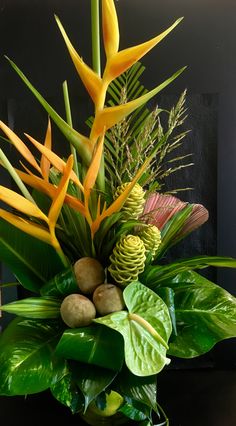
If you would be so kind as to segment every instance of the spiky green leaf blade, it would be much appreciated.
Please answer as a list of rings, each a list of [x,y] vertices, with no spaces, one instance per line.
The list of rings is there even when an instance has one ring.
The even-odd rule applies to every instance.
[[[209,266],[219,267],[236,268],[236,259],[230,257],[214,256],[198,256],[185,259],[181,259],[175,262],[173,262],[167,265],[161,265],[147,266],[143,274],[140,275],[140,280],[147,286],[153,289],[154,291],[161,286],[165,286],[167,282],[173,278],[178,274],[187,271],[197,269],[201,269],[205,268]]]
[[[22,286],[31,291],[38,292],[40,288],[43,284],[57,273],[63,269],[62,263],[55,251],[52,247],[28,235],[0,218],[0,261],[6,264],[22,285]]]
[[[208,352],[217,342],[227,338],[236,337],[236,298],[220,287],[195,272],[188,272],[190,273],[180,274],[169,284],[173,289],[175,293],[175,306],[178,334],[170,344],[169,354],[183,358],[192,358]],[[186,274],[192,279],[185,282]]]
[[[169,361],[166,357],[166,350],[168,347],[167,343],[171,333],[171,321],[169,315],[168,309],[162,299],[149,289],[148,289],[139,282],[135,282],[128,285],[123,292],[124,299],[128,312],[124,311],[116,312],[94,320],[96,322],[102,324],[115,330],[122,334],[125,344],[125,361],[127,366],[132,373],[138,376],[147,376],[159,373]]]
[[[28,79],[13,61],[6,57],[12,67],[16,72],[25,84],[30,90],[40,103],[69,142],[75,147],[86,164],[89,164],[91,157],[91,153],[87,145],[86,147],[85,138],[81,135],[72,127],[65,121],[59,115],[35,88]]]
[[[65,367],[65,363],[63,359],[59,358],[54,355],[54,350],[62,331],[62,327],[60,323],[52,320],[50,321],[28,320],[20,318],[15,318],[8,326],[0,336],[0,394],[12,396],[17,395],[26,395],[40,392],[45,390],[60,379],[64,375]]]
[[[16,301],[0,306],[0,310],[13,314],[27,318],[38,319],[54,319],[60,317],[60,307],[61,303],[58,299],[46,297],[31,297]]]

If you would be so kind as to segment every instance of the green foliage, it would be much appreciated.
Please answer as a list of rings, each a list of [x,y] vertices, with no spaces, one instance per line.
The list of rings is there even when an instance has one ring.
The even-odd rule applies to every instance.
[[[149,191],[159,190],[163,191],[166,177],[180,169],[193,164],[184,162],[191,154],[173,157],[173,152],[180,147],[188,131],[181,130],[179,133],[178,129],[182,127],[186,118],[186,112],[185,103],[186,91],[180,97],[177,103],[170,111],[162,110],[157,107],[150,111],[146,105],[139,108],[127,118],[124,119],[106,133],[105,146],[105,168],[108,182],[111,193],[114,193],[115,189],[123,183],[131,180],[140,168],[147,157],[151,155],[155,154],[154,158],[149,167],[143,175],[140,181]],[[112,82],[108,90],[110,96],[109,105],[112,106],[126,103],[148,92],[141,83],[139,79],[146,68],[141,63],[137,63],[113,82]],[[91,118],[86,122],[90,127],[92,123]],[[166,131],[162,122],[167,120]],[[166,115],[162,121],[162,114]]]
[[[62,270],[63,266],[58,256],[53,248],[37,239],[30,236],[11,225],[0,218],[0,260],[7,265],[22,285],[25,288],[34,292],[39,292],[40,287],[48,280],[54,276],[58,272]]]
[[[84,404],[84,400],[83,396],[75,382],[70,371],[68,371],[62,378],[52,385],[50,389],[53,396],[62,404],[69,408],[73,414],[78,413],[76,412],[82,411]]]
[[[26,318],[39,319],[47,319],[58,318],[60,315],[60,308],[61,302],[57,299],[46,297],[30,297],[25,299],[16,301],[0,306],[0,310],[4,311],[21,316]]]
[[[124,356],[123,351],[123,342],[121,336],[117,333],[104,327],[95,325],[87,327],[75,329],[69,329],[64,332],[56,348],[56,354],[64,358],[78,361],[110,369],[114,371],[119,371],[122,367]]]
[[[124,339],[125,360],[126,364],[132,373],[138,376],[146,376],[155,374],[162,370],[169,361],[166,357],[166,351],[168,347],[167,343],[171,332],[171,322],[167,306],[164,303],[161,298],[138,282],[129,284],[125,289],[123,293],[124,300],[128,311],[124,311],[116,312],[94,320],[96,322],[107,326],[121,333]]]
[[[175,295],[175,308],[177,327],[177,335],[170,344],[168,354],[184,358],[190,358],[195,357],[207,352],[218,342],[224,339],[236,336],[236,299],[225,290],[195,272],[187,272],[182,274],[178,274],[173,281],[168,284],[174,291]]]
[[[64,360],[55,356],[53,352],[60,336],[62,332],[62,326],[53,320],[44,321],[34,320],[23,320],[20,318],[15,318],[0,336],[0,394],[10,396],[31,394],[43,391],[59,380],[64,375],[65,369],[65,364]]]

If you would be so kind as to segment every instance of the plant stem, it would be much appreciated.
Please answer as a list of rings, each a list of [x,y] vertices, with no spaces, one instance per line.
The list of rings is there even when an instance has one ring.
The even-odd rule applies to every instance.
[[[91,0],[91,24],[92,46],[92,50],[93,70],[101,77],[101,65],[100,42],[100,27],[99,4],[99,0]],[[104,153],[103,153],[97,179],[97,185],[99,190],[103,192],[105,191],[105,182],[104,159]]]
[[[22,181],[6,156],[2,150],[1,148],[0,151],[0,159],[3,165],[7,170],[12,178],[15,182],[18,187],[25,198],[35,204],[36,204],[34,200]]]
[[[100,29],[99,22],[100,24],[99,13],[99,0],[91,0],[91,24],[92,46],[92,53],[93,69],[100,77],[101,75],[101,69],[100,50]]]
[[[66,120],[68,124],[72,127],[73,127],[71,111],[70,105],[70,101],[69,97],[67,81],[64,81],[63,84],[63,92],[65,108],[66,116]],[[77,158],[77,153],[75,148],[70,142],[70,148],[74,159],[74,163],[73,168],[77,176],[79,177],[79,172]]]

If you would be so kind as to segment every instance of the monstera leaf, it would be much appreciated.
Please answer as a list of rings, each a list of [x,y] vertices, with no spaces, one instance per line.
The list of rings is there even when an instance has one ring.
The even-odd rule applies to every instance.
[[[53,352],[59,337],[62,332],[61,326],[55,321],[40,321],[15,318],[0,336],[0,395],[23,395],[37,393],[49,388],[52,384],[57,382],[64,374],[65,366],[65,361],[54,356]]]
[[[168,282],[168,286],[174,290],[175,294],[175,309],[177,324],[177,335],[171,343],[168,353],[175,356],[183,358],[190,358],[198,356],[208,351],[218,342],[224,339],[236,336],[236,299],[225,290],[195,272],[190,271],[178,275],[171,281]]]
[[[94,320],[96,322],[107,326],[121,333],[124,339],[126,364],[131,372],[138,376],[144,376],[153,375],[162,370],[165,365],[170,362],[166,357],[167,343],[171,333],[172,326],[168,308],[161,298],[152,291],[138,282],[134,282],[127,286],[123,293],[125,303],[129,311],[124,311],[116,312]]]

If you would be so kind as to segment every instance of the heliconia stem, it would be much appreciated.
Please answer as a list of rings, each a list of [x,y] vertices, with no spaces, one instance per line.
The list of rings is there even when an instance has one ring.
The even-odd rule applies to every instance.
[[[18,187],[25,198],[35,204],[36,204],[34,200],[22,181],[6,156],[2,150],[0,148],[0,160]]]
[[[100,49],[100,29],[99,8],[99,0],[91,0],[91,24],[92,46],[92,54],[93,66],[93,70],[96,71],[99,76],[101,76],[101,70]]]
[[[72,127],[73,127],[72,118],[71,112],[69,95],[67,81],[64,81],[63,84],[63,92],[65,108],[66,116],[66,120],[68,124]],[[75,148],[70,142],[70,147],[74,160],[73,168],[77,176],[79,177],[78,163],[77,160],[77,153]]]

